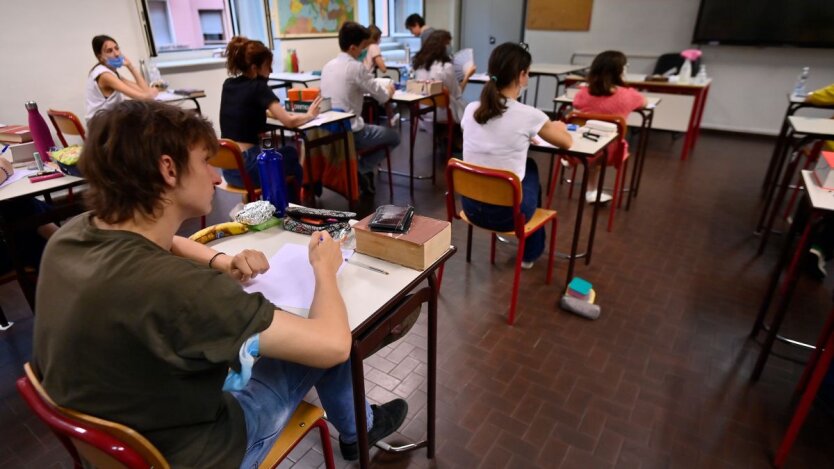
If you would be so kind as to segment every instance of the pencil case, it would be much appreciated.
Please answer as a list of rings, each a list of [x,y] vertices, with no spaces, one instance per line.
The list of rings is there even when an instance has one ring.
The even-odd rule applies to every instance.
[[[63,173],[57,171],[52,173],[41,175],[29,177],[29,182],[34,183],[51,179],[59,178],[60,177],[64,177]]]

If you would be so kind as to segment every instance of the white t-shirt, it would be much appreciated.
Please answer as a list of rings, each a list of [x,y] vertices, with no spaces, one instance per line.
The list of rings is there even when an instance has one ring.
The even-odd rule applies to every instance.
[[[466,106],[461,122],[463,133],[463,159],[474,164],[511,171],[523,180],[525,173],[527,155],[531,138],[537,134],[549,119],[545,113],[538,109],[521,103],[515,100],[506,100],[507,109],[502,115],[493,118],[483,125],[477,123],[474,118],[474,112],[480,106],[480,102],[473,102]]]
[[[85,117],[88,122],[98,111],[111,108],[124,100],[124,96],[121,92],[114,90],[108,98],[104,96],[98,84],[97,79],[102,73],[115,73],[110,69],[101,63],[92,69],[88,77],[86,88],[86,113]]]
[[[366,55],[364,59],[364,63],[365,67],[369,72],[373,72],[375,66],[374,59],[377,57],[382,55],[381,50],[378,44],[374,43],[368,46]]]
[[[365,92],[369,94],[380,103],[386,103],[389,99],[388,90],[365,69],[362,62],[341,51],[337,57],[329,61],[322,69],[320,87],[322,96],[330,98],[333,109],[340,109],[346,112],[354,113],[356,117],[351,120],[352,131],[357,132],[363,129],[365,124],[361,116]]]
[[[456,123],[459,122],[466,104],[461,95],[460,83],[457,80],[453,64],[451,62],[445,63],[436,61],[431,64],[429,70],[422,68],[415,70],[415,78],[418,80],[435,80],[442,81],[444,86],[448,89],[450,98],[452,115]],[[446,122],[446,113],[438,111],[438,122]]]

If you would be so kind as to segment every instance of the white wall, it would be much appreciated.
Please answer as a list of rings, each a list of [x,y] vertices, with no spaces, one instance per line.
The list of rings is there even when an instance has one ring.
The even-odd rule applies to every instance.
[[[778,133],[787,103],[786,96],[803,66],[811,66],[811,76],[808,83],[809,91],[834,82],[834,51],[829,49],[773,48],[718,46],[704,46],[702,60],[714,81],[710,91],[703,120],[703,127],[739,131],[772,134]],[[607,49],[617,49],[627,53],[661,54],[689,48],[700,0],[594,0],[590,32],[524,31],[535,62],[568,63],[574,52],[597,52]],[[553,95],[552,81],[540,90],[540,101]],[[642,72],[634,67],[630,59],[630,72]],[[636,62],[646,67],[654,61]]]

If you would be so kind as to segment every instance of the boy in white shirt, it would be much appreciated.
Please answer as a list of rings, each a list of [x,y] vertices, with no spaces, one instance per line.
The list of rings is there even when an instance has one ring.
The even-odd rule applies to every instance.
[[[390,100],[394,93],[394,86],[390,82],[387,87],[375,80],[359,58],[362,52],[370,43],[370,31],[356,22],[345,22],[339,30],[339,44],[342,52],[323,67],[321,77],[321,96],[330,98],[334,109],[339,109],[357,115],[351,121],[356,150],[380,146],[397,147],[400,143],[400,135],[395,129],[365,123],[361,116],[365,92],[382,104]],[[374,194],[373,171],[385,156],[384,149],[371,153],[359,158],[359,183],[364,196]]]

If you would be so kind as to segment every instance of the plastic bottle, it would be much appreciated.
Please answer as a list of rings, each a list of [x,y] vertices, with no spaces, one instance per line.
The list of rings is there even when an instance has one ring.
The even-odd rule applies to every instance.
[[[292,72],[296,73],[299,72],[299,64],[296,49],[292,49],[291,52],[291,62]]]
[[[284,71],[287,72],[292,72],[292,60],[291,56],[293,49],[287,49],[287,51],[284,58]]]
[[[275,215],[280,218],[284,217],[288,205],[286,183],[283,172],[283,156],[272,147],[272,143],[270,139],[264,139],[262,147],[263,149],[257,158],[262,190],[263,198],[271,203],[276,209]]]
[[[55,145],[53,138],[45,121],[38,110],[37,102],[29,101],[24,104],[28,112],[28,125],[36,148],[41,157],[42,162],[49,162],[49,149]]]
[[[410,47],[408,43],[404,43],[404,62],[407,66],[411,64],[411,60]]]
[[[695,84],[703,85],[704,84],[708,81],[708,76],[707,74],[705,65],[701,64],[699,68],[698,72],[695,78]]]
[[[802,70],[794,86],[792,95],[800,97],[805,97],[807,93],[806,88],[806,83],[809,76],[810,71],[810,67],[805,66]]]
[[[678,75],[678,83],[685,84],[689,84],[692,80],[692,64],[690,60],[686,59],[682,65]]]

